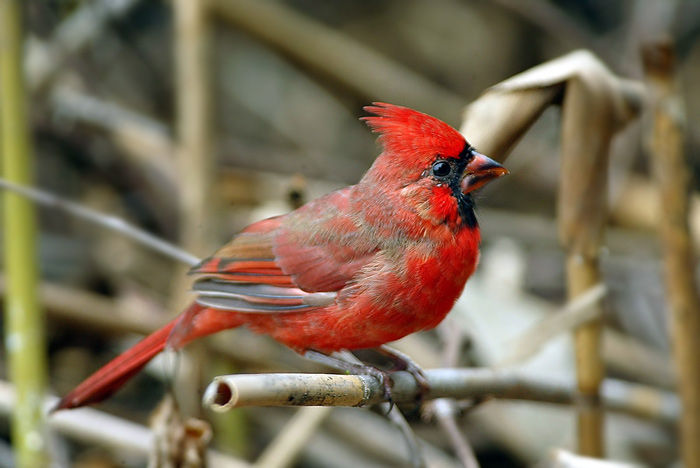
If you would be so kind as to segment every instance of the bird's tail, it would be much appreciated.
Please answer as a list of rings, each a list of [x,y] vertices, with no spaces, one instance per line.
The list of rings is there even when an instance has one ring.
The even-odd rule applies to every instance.
[[[218,316],[220,312],[206,308],[194,303],[185,312],[169,323],[151,334],[101,368],[62,398],[53,411],[74,408],[97,403],[107,398],[120,388],[167,346],[177,350],[194,339],[228,328],[232,328],[241,324],[233,321],[227,324],[215,321],[213,316]],[[229,313],[227,318],[232,318],[236,314]]]

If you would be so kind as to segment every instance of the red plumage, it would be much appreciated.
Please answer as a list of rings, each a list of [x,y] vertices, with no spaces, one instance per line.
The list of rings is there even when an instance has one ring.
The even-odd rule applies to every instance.
[[[193,288],[200,294],[195,304],[173,321],[110,362],[63,398],[58,408],[71,408],[98,402],[113,393],[165,347],[180,348],[192,340],[225,329],[244,325],[256,332],[266,334],[298,352],[312,350],[328,354],[337,350],[375,347],[417,331],[435,327],[448,314],[478,262],[479,231],[469,191],[507,172],[498,164],[475,152],[460,133],[436,118],[402,107],[379,103],[364,108],[375,116],[363,118],[379,137],[384,150],[358,184],[321,197],[288,214],[252,224],[190,272],[199,277]]]

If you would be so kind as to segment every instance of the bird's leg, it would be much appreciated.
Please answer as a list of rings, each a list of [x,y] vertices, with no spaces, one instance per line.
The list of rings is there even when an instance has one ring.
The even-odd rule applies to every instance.
[[[389,412],[394,404],[392,394],[392,381],[389,372],[377,368],[373,366],[367,365],[358,360],[355,356],[347,352],[343,353],[335,352],[331,354],[326,354],[312,350],[307,350],[304,354],[305,359],[306,358],[341,371],[353,374],[368,375],[376,378],[380,383],[383,388],[385,398],[390,404]]]
[[[406,354],[399,351],[386,345],[381,345],[377,350],[383,355],[390,359],[394,364],[394,370],[397,371],[403,370],[409,372],[415,379],[419,389],[418,400],[420,404],[426,399],[430,391],[430,386],[422,368]]]

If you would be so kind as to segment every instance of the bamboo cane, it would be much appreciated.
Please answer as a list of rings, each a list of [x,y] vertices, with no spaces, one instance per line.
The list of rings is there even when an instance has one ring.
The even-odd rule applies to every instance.
[[[41,411],[45,388],[46,364],[43,317],[36,291],[37,283],[36,223],[34,207],[30,201],[14,193],[5,193],[4,198],[5,262],[8,284],[5,306],[5,340],[8,358],[9,375],[16,388],[16,403],[13,409],[12,422],[12,437],[17,467],[34,467],[47,466],[46,439],[42,429],[43,416]],[[22,2],[18,0],[1,0],[0,5],[0,138],[2,144],[2,175],[11,181],[26,184],[32,179],[33,165],[26,107],[26,95],[22,64]]]
[[[695,287],[695,258],[688,224],[689,202],[689,173],[684,160],[683,145],[683,112],[674,77],[674,57],[670,44],[660,43],[647,47],[643,53],[648,82],[654,97],[652,139],[652,164],[660,193],[661,219],[659,223],[661,239],[665,252],[666,283],[674,353],[683,408],[680,425],[682,460],[687,468],[700,467],[700,350],[698,339],[700,335],[700,305]]]

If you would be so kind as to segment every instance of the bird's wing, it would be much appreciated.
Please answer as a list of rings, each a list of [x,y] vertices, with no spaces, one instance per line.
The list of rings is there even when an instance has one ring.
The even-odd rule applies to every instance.
[[[197,302],[212,308],[252,313],[298,312],[329,305],[334,302],[338,291],[350,281],[356,273],[372,259],[378,248],[358,233],[359,229],[349,214],[348,188],[328,195],[288,215],[268,219],[252,224],[211,256],[192,269],[191,273],[200,276],[193,288],[199,294]]]

